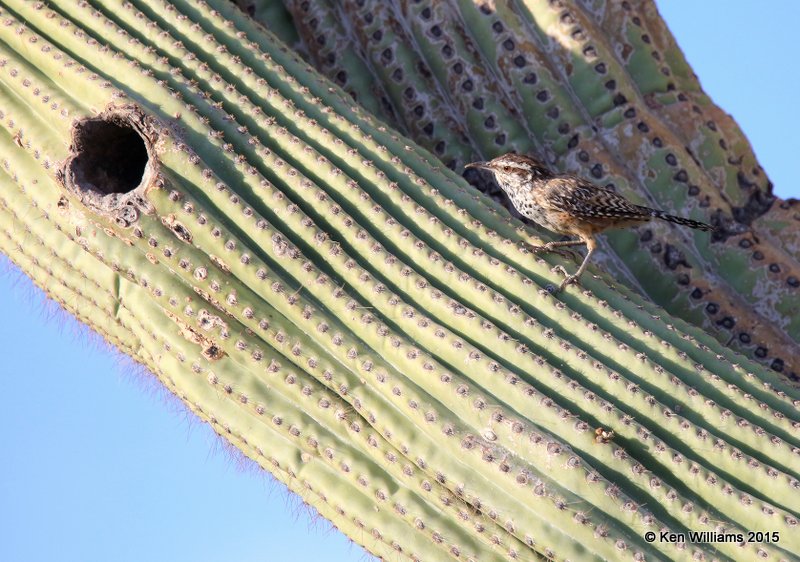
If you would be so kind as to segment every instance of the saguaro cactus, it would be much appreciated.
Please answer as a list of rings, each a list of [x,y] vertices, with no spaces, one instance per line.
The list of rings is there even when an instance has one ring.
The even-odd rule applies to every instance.
[[[605,276],[586,276],[585,287],[554,298],[548,291],[557,257],[537,258],[525,249],[532,233],[418,146],[378,123],[273,37],[226,1],[123,2],[100,0],[91,4],[7,2],[0,13],[0,141],[4,179],[0,191],[0,248],[58,302],[148,368],[201,418],[371,552],[384,558],[422,560],[654,559],[789,560],[798,550],[800,392],[763,367],[749,362]],[[743,533],[743,540],[715,543],[647,542],[646,531]],[[748,542],[746,532],[758,529],[776,531],[780,542]]]
[[[800,338],[798,216],[793,202],[777,199],[747,140],[732,119],[707,98],[651,0],[513,0],[501,2],[475,1],[283,0],[316,67],[339,83],[358,100],[379,97],[398,126],[457,172],[467,160],[486,160],[512,150],[534,153],[559,170],[575,173],[616,189],[640,203],[714,222],[718,229],[710,245],[706,236],[676,234],[673,227],[652,224],[633,232],[610,233],[598,256],[605,268],[674,314],[703,328],[723,342],[797,381],[799,376]],[[331,56],[331,45],[348,45],[348,56]],[[277,6],[280,0],[246,0],[247,4]],[[345,68],[345,61],[364,59],[368,64]]]

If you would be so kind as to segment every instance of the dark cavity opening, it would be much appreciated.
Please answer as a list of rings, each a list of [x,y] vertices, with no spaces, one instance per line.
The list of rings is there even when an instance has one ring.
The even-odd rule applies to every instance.
[[[104,195],[115,193],[120,194],[131,192],[140,185],[148,162],[148,154],[145,142],[138,132],[125,122],[95,119],[86,121],[78,125],[75,136],[77,155],[71,166],[75,185],[84,190],[91,190]]]

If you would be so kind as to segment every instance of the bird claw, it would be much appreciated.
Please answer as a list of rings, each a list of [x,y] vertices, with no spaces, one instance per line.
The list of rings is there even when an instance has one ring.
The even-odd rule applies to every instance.
[[[551,271],[565,275],[566,278],[564,279],[557,289],[550,290],[548,286],[548,291],[552,293],[557,293],[563,291],[567,285],[572,284],[579,284],[578,276],[574,275],[569,275],[565,268],[560,265],[555,265]]]
[[[577,253],[571,250],[567,250],[557,247],[555,247],[547,243],[543,245],[535,245],[524,243],[525,245],[529,247],[532,252],[536,254],[541,253],[554,253],[566,259],[570,259],[573,261],[577,261]]]
[[[545,250],[543,246],[533,244],[523,241],[519,241],[519,245],[525,250],[529,251],[533,253],[538,253]]]
[[[570,275],[563,281],[562,282],[559,288],[559,291],[563,291],[567,285],[573,284],[578,285],[580,284],[579,281],[578,277],[574,275]]]

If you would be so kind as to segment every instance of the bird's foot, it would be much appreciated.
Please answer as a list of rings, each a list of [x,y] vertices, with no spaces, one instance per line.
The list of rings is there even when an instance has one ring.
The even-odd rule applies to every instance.
[[[557,265],[551,269],[551,271],[565,275],[565,279],[561,283],[558,288],[551,285],[547,287],[548,292],[555,294],[560,292],[564,290],[567,285],[572,284],[579,284],[579,276],[575,275],[569,275],[563,266]]]
[[[573,261],[577,261],[578,254],[571,250],[563,249],[563,247],[552,246],[550,242],[543,245],[534,245],[526,243],[522,243],[530,249],[530,251],[536,254],[543,253],[554,253],[566,259],[570,259]]]
[[[561,284],[559,288],[559,291],[563,291],[566,286],[571,284],[580,285],[578,276],[574,275],[570,275],[565,278],[565,279]]]

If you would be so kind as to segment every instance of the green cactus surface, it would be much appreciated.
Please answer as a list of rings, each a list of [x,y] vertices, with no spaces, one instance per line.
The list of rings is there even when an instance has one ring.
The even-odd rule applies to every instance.
[[[605,273],[586,274],[582,286],[554,296],[548,289],[572,263],[559,255],[533,255],[536,234],[442,163],[445,154],[459,162],[472,150],[490,152],[490,137],[469,133],[485,126],[469,108],[481,97],[498,118],[492,134],[505,134],[502,145],[523,147],[537,130],[536,147],[559,145],[559,133],[532,120],[511,122],[499,85],[463,62],[475,80],[469,95],[457,96],[463,112],[433,130],[442,147],[438,157],[391,129],[353,101],[351,93],[367,86],[361,73],[381,65],[377,44],[384,40],[405,80],[423,90],[442,79],[450,96],[460,82],[448,65],[430,60],[422,72],[415,51],[404,51],[395,37],[411,37],[428,58],[442,51],[423,25],[398,25],[403,17],[426,18],[415,3],[374,7],[397,21],[378,39],[361,5],[314,8],[321,21],[347,11],[360,25],[351,40],[332,18],[325,28],[364,58],[346,64],[361,80],[333,84],[235,4],[220,0],[37,2],[10,0],[0,8],[0,249],[56,302],[148,369],[201,419],[371,553],[386,560],[796,560],[800,549],[800,390],[785,378],[721,345],[713,336],[670,314]],[[461,25],[480,33],[479,13],[467,2],[438,5],[454,54],[469,49]],[[779,533],[779,542],[648,541],[646,533],[702,531],[732,534],[765,529]],[[444,107],[428,97],[416,122],[406,120],[416,111],[384,88],[394,117],[412,134]],[[613,96],[592,109],[613,122]],[[311,38],[314,26],[307,18],[297,36]],[[597,24],[614,27],[619,13]],[[598,88],[584,79],[585,96]],[[557,70],[540,80],[559,81]],[[298,18],[303,4],[288,8]],[[519,15],[520,30],[532,24]]]
[[[317,69],[345,86],[366,108],[410,136],[459,174],[468,160],[486,160],[512,150],[535,154],[558,170],[578,174],[604,186],[610,186],[636,202],[715,224],[713,237],[655,223],[604,236],[595,260],[617,279],[634,287],[670,313],[704,329],[722,342],[794,380],[800,380],[800,249],[798,216],[791,203],[774,197],[770,182],[737,124],[707,97],[660,16],[653,0],[509,0],[502,2],[463,0],[382,2],[367,0],[283,0],[303,38],[303,45]],[[490,179],[470,170],[465,177],[518,214]],[[347,60],[368,62],[356,68],[321,62],[334,45],[346,45]],[[255,5],[275,8],[282,0],[249,0]]]

